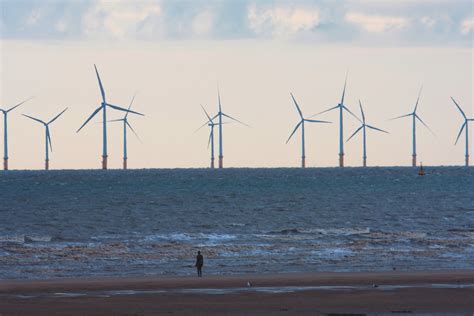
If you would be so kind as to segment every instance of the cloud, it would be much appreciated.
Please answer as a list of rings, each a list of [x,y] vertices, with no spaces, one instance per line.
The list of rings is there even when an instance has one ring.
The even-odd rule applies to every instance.
[[[137,37],[150,36],[153,31],[157,19],[161,16],[162,12],[161,7],[154,1],[114,1],[100,0],[87,10],[83,16],[82,21],[83,32],[86,37],[110,37],[118,39],[132,38]]]
[[[194,34],[200,36],[208,35],[212,30],[214,23],[214,17],[215,13],[210,9],[206,9],[197,14],[194,18],[192,22],[192,29]]]
[[[43,16],[43,10],[39,8],[35,8],[37,9],[33,9],[31,12],[27,17],[25,21],[25,24],[29,26],[32,26],[38,23],[38,22]]]
[[[473,17],[465,19],[461,23],[461,33],[465,35],[471,32],[474,28],[474,17]]]
[[[345,21],[355,24],[363,28],[368,32],[373,33],[381,33],[392,30],[398,30],[406,28],[409,24],[408,19],[401,17],[388,16],[378,15],[371,15],[360,13],[354,12],[350,12],[345,14]]]
[[[431,28],[436,24],[436,20],[434,18],[427,16],[423,16],[421,19],[422,24],[429,28]]]
[[[0,0],[2,9],[0,13],[1,39],[50,40],[142,40],[146,41],[202,39],[219,40],[272,38],[319,44],[348,42],[366,45],[456,45],[471,47],[472,41],[469,35],[473,33],[472,0],[347,0],[343,1],[325,0],[244,0],[232,1],[210,0],[96,0],[67,1],[47,0]]]
[[[54,26],[56,31],[63,33],[67,31],[67,25],[65,21],[61,19],[56,22]]]
[[[247,7],[247,16],[249,27],[254,33],[261,35],[271,35],[275,37],[291,35],[303,31],[308,31],[317,26],[320,22],[320,13],[318,9],[314,8],[301,8],[279,7],[273,7],[260,9],[254,4]]]

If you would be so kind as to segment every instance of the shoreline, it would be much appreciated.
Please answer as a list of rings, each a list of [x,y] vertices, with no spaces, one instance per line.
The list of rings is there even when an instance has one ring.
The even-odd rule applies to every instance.
[[[442,270],[444,271],[384,272],[334,272],[236,275],[232,276],[176,277],[96,278],[81,278],[45,280],[0,280],[0,313],[7,315],[49,315],[53,314],[70,315],[159,315],[163,314],[192,315],[241,315],[256,314],[260,315],[291,314],[308,315],[334,313],[392,313],[396,312],[425,313],[441,312],[456,315],[472,314],[474,310],[474,270]]]
[[[81,277],[49,279],[8,279],[0,280],[0,294],[11,293],[18,293],[22,291],[50,291],[67,288],[72,289],[105,290],[112,289],[118,286],[126,289],[137,287],[144,289],[149,289],[206,288],[220,287],[227,288],[246,286],[249,281],[255,286],[302,286],[347,285],[351,283],[361,285],[371,285],[375,283],[379,285],[443,283],[474,284],[474,269],[470,270],[442,270],[420,271],[395,271],[373,272],[320,272],[298,273],[263,274],[215,275],[204,275],[203,279],[193,276],[154,276],[124,277]]]

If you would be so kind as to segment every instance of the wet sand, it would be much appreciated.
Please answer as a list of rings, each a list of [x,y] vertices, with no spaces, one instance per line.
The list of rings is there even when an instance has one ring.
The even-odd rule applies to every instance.
[[[7,315],[297,315],[310,315],[338,313],[369,314],[395,314],[438,313],[460,315],[472,315],[474,311],[474,269],[461,271],[409,272],[345,273],[321,273],[231,276],[210,276],[199,279],[194,277],[163,278],[127,278],[36,280],[0,281],[0,315]],[[249,288],[247,282],[252,283]]]

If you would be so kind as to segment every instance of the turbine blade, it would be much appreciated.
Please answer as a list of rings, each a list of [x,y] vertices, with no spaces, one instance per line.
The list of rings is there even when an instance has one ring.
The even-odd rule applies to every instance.
[[[212,123],[213,121],[205,109],[201,103],[200,105],[209,121],[209,123]]]
[[[114,122],[125,121],[125,119],[124,118],[120,119],[109,120],[106,122]],[[101,121],[100,123],[102,123]]]
[[[51,152],[53,151],[51,139],[50,135],[49,128],[50,127],[46,126],[47,133],[47,137]]]
[[[452,100],[461,113],[464,118],[467,119],[467,118],[464,112],[459,105],[454,99],[455,98],[451,97]]]
[[[309,118],[311,118],[319,115],[330,111],[335,109],[339,108],[339,105],[338,105],[334,107],[333,107],[318,113],[310,116]]]
[[[106,105],[112,108],[117,110],[122,111],[129,113],[136,114],[142,116],[144,116],[144,114],[134,111],[123,108],[115,105],[109,104],[107,103]]]
[[[105,104],[105,94],[103,86],[101,81],[100,76],[97,69],[96,65],[94,63],[94,66],[97,78],[99,83],[102,99]]]
[[[301,110],[296,101],[292,93],[290,93],[291,96],[296,107],[301,119],[303,119],[303,115]]]
[[[221,112],[221,104],[220,93],[219,84],[217,85],[218,95],[218,100],[219,112]]]
[[[331,123],[333,122],[327,121],[319,120],[303,119],[304,121],[316,123]]]
[[[302,123],[303,121],[302,119],[296,126],[293,131],[290,135],[286,142],[287,144],[291,138],[297,130]]]
[[[136,96],[136,92],[133,96],[129,106],[127,110],[128,110],[125,115],[125,117],[126,119],[128,115],[131,107],[132,107],[132,105]]]
[[[26,102],[34,98],[32,97],[31,97],[27,99],[14,106],[7,110],[3,110],[3,112],[7,112],[7,113],[11,111],[20,106]]]
[[[414,112],[415,114],[419,103],[419,101],[423,87],[424,86],[421,86],[418,96],[415,107]]]
[[[362,105],[360,100],[359,99],[359,104],[361,112],[363,124],[365,124],[365,116]]]
[[[68,108],[67,106],[66,108],[51,120],[46,124],[51,124],[53,122],[63,114]]]
[[[45,122],[41,120],[25,114],[21,114],[24,116],[38,122],[43,124],[46,125],[46,124]]]
[[[213,134],[213,129],[211,129],[211,131],[209,135],[208,143],[207,148],[211,147],[210,146],[211,141]]]
[[[341,101],[342,106],[344,104],[344,100],[346,88],[348,74],[348,70],[347,69],[346,73],[344,85],[342,96]]]
[[[352,112],[344,105],[342,105],[343,109],[350,113],[350,114],[360,122],[362,123],[362,121]]]
[[[455,144],[456,145],[461,135],[463,130],[465,127],[467,123],[468,122],[464,122],[463,125],[462,125],[458,135],[456,139]]]
[[[205,122],[205,123],[195,130],[194,133],[195,133],[201,129],[205,126],[209,124],[209,122]]]
[[[248,127],[250,127],[249,125],[238,120],[224,113],[222,113],[222,115],[239,123]]]
[[[416,114],[415,113],[415,117],[429,130],[434,136],[435,134],[422,119]]]
[[[95,110],[89,117],[81,126],[76,132],[77,133],[94,117],[102,108],[102,106],[101,106]]]
[[[414,114],[412,113],[404,115],[403,115],[389,119],[389,120],[393,120],[405,117],[411,116]]]
[[[385,133],[389,134],[387,133],[390,133],[386,131],[370,125],[367,125],[365,126],[371,129]]]
[[[360,126],[346,141],[347,142],[357,134],[364,126],[364,125]]]
[[[125,123],[131,130],[135,135],[140,142],[141,142],[141,140],[137,133],[136,132],[133,128],[129,123],[128,121],[125,121]]]

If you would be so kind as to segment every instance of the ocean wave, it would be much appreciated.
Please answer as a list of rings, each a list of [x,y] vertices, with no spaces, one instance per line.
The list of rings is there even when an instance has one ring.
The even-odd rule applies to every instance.
[[[334,235],[345,236],[354,235],[371,234],[371,228],[365,228],[361,229],[357,228],[330,228],[326,229],[318,228],[287,228],[275,231],[271,231],[264,234],[272,234],[274,235],[279,234],[283,235],[300,234],[309,234],[330,235]]]
[[[320,249],[311,251],[312,258],[313,257],[325,259],[339,259],[344,258],[355,255],[353,251],[349,249],[345,248],[322,248],[324,249]]]
[[[456,233],[460,233],[462,234],[467,233],[469,234],[474,233],[474,228],[451,228],[453,229],[449,229],[446,231]]]
[[[272,231],[265,233],[268,234],[281,234],[285,235],[292,234],[297,234],[302,232],[296,228],[290,228],[288,229],[284,229],[277,231]]]
[[[333,228],[323,229],[317,228],[315,229],[303,229],[302,232],[305,233],[317,233],[323,235],[334,235],[341,236],[360,235],[364,235],[369,234],[372,232],[370,228]]]
[[[203,233],[172,233],[168,234],[157,234],[144,237],[144,240],[150,242],[170,241],[179,242],[201,241],[214,242],[224,241],[229,240],[235,239],[238,237],[236,235],[228,234],[211,233],[207,234]]]
[[[51,236],[47,236],[27,235],[18,235],[14,236],[0,236],[0,243],[6,243],[4,242],[11,243],[27,243],[44,242],[48,242],[52,241],[53,238]]]

